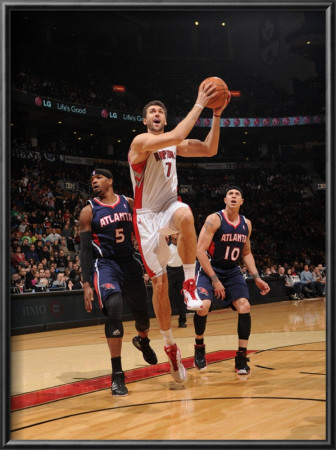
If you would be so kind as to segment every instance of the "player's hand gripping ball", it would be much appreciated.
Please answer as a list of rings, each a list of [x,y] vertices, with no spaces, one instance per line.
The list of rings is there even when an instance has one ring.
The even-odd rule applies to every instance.
[[[222,107],[225,104],[230,101],[231,95],[227,85],[221,78],[217,77],[208,77],[200,84],[212,82],[216,86],[216,90],[215,91],[216,95],[206,106],[207,108],[214,109]]]

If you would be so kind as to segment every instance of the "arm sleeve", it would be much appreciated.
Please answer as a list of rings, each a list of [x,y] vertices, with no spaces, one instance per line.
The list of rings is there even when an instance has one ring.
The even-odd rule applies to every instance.
[[[82,271],[83,282],[90,282],[91,273],[93,257],[92,252],[92,236],[91,231],[85,231],[80,233],[80,260]]]

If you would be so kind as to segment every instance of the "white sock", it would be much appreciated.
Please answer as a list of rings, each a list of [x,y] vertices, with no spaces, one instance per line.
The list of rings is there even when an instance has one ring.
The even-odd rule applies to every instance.
[[[172,346],[174,344],[174,340],[172,334],[172,330],[170,329],[168,330],[160,330],[161,335],[162,334],[164,341],[164,346]]]
[[[195,277],[195,269],[196,263],[192,263],[194,264],[183,264],[183,267],[185,276],[185,280],[192,279],[196,278]]]

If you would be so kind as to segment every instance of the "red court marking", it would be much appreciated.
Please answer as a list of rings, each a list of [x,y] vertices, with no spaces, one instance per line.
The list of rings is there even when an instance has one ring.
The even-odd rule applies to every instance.
[[[100,390],[110,388],[111,384],[111,375],[104,376],[80,381],[32,392],[16,395],[11,397],[11,411],[13,411],[67,398]],[[152,366],[148,366],[136,369],[125,371],[125,382],[128,383],[166,374],[170,373],[169,363],[167,362]],[[228,359],[234,358],[236,351],[232,350],[224,351],[208,352],[206,356],[208,364]],[[186,369],[193,367],[194,357],[183,358],[183,362]],[[248,351],[249,354],[256,351]]]

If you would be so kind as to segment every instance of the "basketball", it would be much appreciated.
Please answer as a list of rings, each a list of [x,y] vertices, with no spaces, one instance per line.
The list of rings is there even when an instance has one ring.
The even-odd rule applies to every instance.
[[[205,83],[211,82],[216,85],[216,95],[206,106],[207,108],[214,109],[218,108],[224,105],[230,95],[230,93],[227,85],[221,78],[212,76],[205,79],[201,84],[205,82],[207,82]]]

